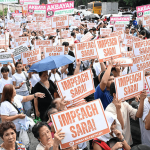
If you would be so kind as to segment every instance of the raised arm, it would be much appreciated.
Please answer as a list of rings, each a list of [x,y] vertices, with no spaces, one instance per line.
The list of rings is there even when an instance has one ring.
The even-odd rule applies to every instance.
[[[80,70],[81,60],[77,60],[76,63],[76,67],[74,73],[74,75],[79,73]]]

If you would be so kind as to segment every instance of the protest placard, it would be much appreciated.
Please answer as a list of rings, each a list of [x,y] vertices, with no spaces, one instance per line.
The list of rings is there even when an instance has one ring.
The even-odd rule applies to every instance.
[[[9,45],[9,32],[5,32],[7,33],[0,35],[0,48],[4,48],[4,46],[8,47]],[[5,39],[5,35],[6,37],[6,42]]]
[[[13,54],[16,61],[19,59],[21,59],[21,53],[25,52],[29,50],[27,45],[25,44],[27,43],[25,43],[21,45],[17,47],[16,46],[13,50],[12,48],[12,54]]]
[[[97,26],[96,23],[87,23],[87,27],[88,29],[92,29],[93,27],[97,28],[95,27]]]
[[[18,3],[18,0],[0,0],[0,3],[4,4],[11,3]]]
[[[127,24],[125,25],[129,24],[130,18],[131,17],[110,17],[110,25],[119,24]]]
[[[122,57],[127,58],[125,57],[129,58],[133,58],[134,56],[133,51],[127,51],[129,52],[123,51],[121,51],[122,55]]]
[[[37,50],[27,51],[23,53],[21,53],[21,59],[24,66],[31,64],[33,64],[41,60],[41,53],[40,49],[35,49]]]
[[[65,47],[63,46],[52,46],[50,47],[44,47],[44,50],[45,58],[50,56],[63,55],[64,55]]]
[[[124,38],[123,43],[126,47],[131,47],[133,42],[132,39],[133,36],[129,34],[125,34]]]
[[[81,42],[86,42],[90,41],[93,37],[93,35],[89,32],[87,33],[81,38]]]
[[[114,24],[114,31],[122,30],[125,31],[126,24]]]
[[[80,20],[72,20],[72,24],[70,25],[75,26],[79,27],[81,22]]]
[[[103,62],[106,61],[111,60],[111,56],[112,57],[115,59],[121,57],[122,57],[120,46],[118,37],[116,36],[114,37],[107,38],[96,40],[95,41],[97,53],[99,60],[99,62]]]
[[[90,140],[97,137],[101,136],[110,132],[110,131],[102,105],[99,99],[87,103],[83,105],[71,108],[64,111],[59,112],[51,115],[52,120],[56,131],[57,131],[62,128],[62,132],[65,132],[65,137],[62,141],[61,139],[61,149],[65,149],[65,148],[73,146]]]
[[[133,43],[133,52],[135,56],[140,55],[141,55],[145,54],[150,53],[150,39],[146,39],[148,40],[144,40],[136,42]]]
[[[30,15],[26,17],[27,22],[28,21],[32,21],[33,17],[34,16]]]
[[[103,36],[109,36],[111,34],[112,30],[112,28],[100,28],[100,35]]]
[[[27,37],[18,37],[20,38],[15,38],[15,42],[16,46],[23,45],[21,44],[27,43],[25,44],[29,46],[29,38]]]
[[[124,37],[124,31],[122,30],[117,30],[119,31],[112,32],[110,33],[110,37],[117,36],[118,36],[119,40],[119,41],[123,41]]]
[[[62,45],[63,42],[68,42],[69,43],[69,47],[70,46],[74,45],[74,39],[72,38],[68,38],[66,39],[62,39],[59,41],[59,45]]]
[[[137,72],[136,72],[122,76],[116,77],[115,79],[116,95],[117,99],[121,99],[122,101],[127,100],[136,96],[140,95],[141,91],[143,91],[145,83],[144,82],[145,78],[144,71],[142,70]]]
[[[132,36],[132,43],[135,42],[143,40],[142,39],[138,37]]]
[[[138,6],[136,7],[137,15],[138,18],[143,17],[143,15],[149,15],[150,13],[150,4],[146,5]]]
[[[44,5],[28,5],[28,11],[30,15],[35,14],[33,13],[38,14],[42,14],[46,13],[46,6]]]
[[[13,63],[13,61],[11,55],[13,53],[9,52],[2,52],[4,53],[0,53],[0,64],[7,64],[8,62]]]
[[[75,101],[75,100],[84,98],[91,94],[95,92],[95,90],[93,82],[93,77],[91,69],[89,69],[73,76],[66,78],[57,82],[56,82],[58,89],[59,95],[62,97],[66,96],[65,100],[70,101]]]
[[[142,19],[143,23],[142,25],[148,27],[150,26],[150,15],[146,15],[142,17],[143,21]]]
[[[86,103],[87,103],[85,99],[80,99],[82,100],[77,100],[73,102],[71,100],[69,104],[65,103],[67,104],[65,106],[68,108],[66,109],[73,107],[85,104]]]
[[[34,45],[35,49],[36,49],[40,48],[43,53],[44,51],[44,47],[52,46],[52,40],[35,40]]]
[[[148,54],[140,55],[133,57],[133,66],[131,66],[131,72],[134,72],[142,70],[149,71],[150,69],[150,53],[146,53]]]
[[[56,29],[48,28],[44,29],[43,29],[45,37],[46,36],[50,34],[52,36],[57,36]]]
[[[52,17],[52,28],[59,29],[65,28],[69,27],[69,19],[68,15],[59,15],[61,16]]]
[[[60,36],[63,38],[70,38],[71,37],[70,30],[63,30],[65,31],[61,31]]]
[[[47,4],[60,3],[63,1],[61,0],[47,0]]]
[[[74,20],[76,19],[72,16],[69,16],[69,25],[72,25],[73,20]]]
[[[114,65],[112,66],[114,66],[118,63],[119,63],[121,67],[126,67],[133,66],[133,60],[130,58],[116,58],[118,59],[114,59]]]
[[[47,19],[49,17],[57,16],[61,15],[74,14],[74,1],[70,1],[66,2],[58,3],[51,4],[47,4],[46,7],[46,15]]]
[[[22,17],[22,13],[12,13],[12,16],[15,17]]]
[[[30,4],[39,5],[40,4],[40,0],[20,0],[20,5],[26,5]]]
[[[94,41],[90,41],[88,42],[84,42],[75,44],[75,54],[77,61],[79,59],[83,61],[86,60],[94,59],[97,58],[97,55],[95,43]]]

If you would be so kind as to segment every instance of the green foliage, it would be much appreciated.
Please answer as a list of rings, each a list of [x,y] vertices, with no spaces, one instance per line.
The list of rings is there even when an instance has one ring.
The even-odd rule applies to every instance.
[[[4,14],[6,17],[7,14],[7,10],[9,9],[5,8],[4,9]],[[3,16],[3,10],[0,10],[0,16]]]

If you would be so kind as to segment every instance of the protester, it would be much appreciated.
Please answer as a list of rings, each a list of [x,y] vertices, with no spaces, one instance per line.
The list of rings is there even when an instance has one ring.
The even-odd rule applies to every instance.
[[[18,141],[16,141],[16,127],[14,123],[9,121],[7,121],[0,124],[0,137],[2,138],[3,142],[0,146],[0,150],[8,150],[12,149],[19,150],[26,150],[25,146],[23,145],[24,144]]]

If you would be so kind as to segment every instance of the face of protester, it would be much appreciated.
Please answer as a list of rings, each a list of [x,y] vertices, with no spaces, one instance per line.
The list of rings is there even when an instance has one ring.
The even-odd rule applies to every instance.
[[[142,25],[142,21],[140,19],[139,21],[139,25]]]
[[[109,88],[110,88],[111,83],[114,82],[114,76],[110,76],[110,78],[108,80],[106,87]]]
[[[51,134],[51,132],[47,126],[42,126],[39,130],[39,140],[43,145],[47,145],[49,141],[53,140],[52,139]]]
[[[126,30],[126,34],[129,34],[130,31],[128,27]]]
[[[51,71],[54,75],[56,73],[56,69],[52,69]]]
[[[3,76],[4,79],[8,77],[9,72],[1,72]]]
[[[14,130],[10,128],[11,129],[9,129],[4,132],[3,139],[2,139],[5,144],[5,145],[9,145],[15,143],[16,141],[16,134]]]
[[[114,129],[115,131],[116,127],[116,120],[114,120],[114,122],[112,124],[110,128],[110,129],[112,133]]]
[[[35,36],[35,33],[33,31],[31,35],[34,36]]]
[[[41,80],[45,81],[48,80],[48,71],[44,71],[41,76],[41,78],[40,76]]]
[[[66,46],[65,49],[66,52],[68,52],[69,46]]]
[[[66,105],[65,107],[66,103],[65,100],[60,98],[56,98],[58,99],[55,99],[56,105],[56,109],[59,111],[66,110]]]
[[[17,72],[20,72],[18,73],[22,72],[22,68],[23,68],[22,64],[18,64],[16,67]]]

